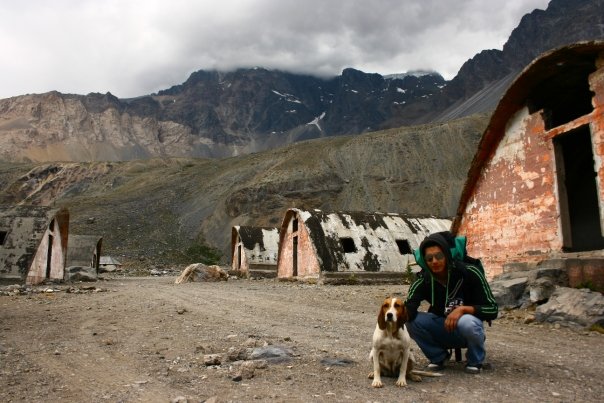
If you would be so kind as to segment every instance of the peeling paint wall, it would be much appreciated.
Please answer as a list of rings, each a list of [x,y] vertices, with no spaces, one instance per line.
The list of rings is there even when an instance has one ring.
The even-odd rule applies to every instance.
[[[555,257],[563,252],[562,222],[555,153],[553,139],[579,127],[590,127],[599,196],[600,220],[604,229],[604,187],[604,168],[602,162],[604,155],[604,62],[600,54],[596,71],[589,76],[590,89],[595,93],[592,103],[595,109],[588,114],[546,131],[540,110],[530,114],[526,106],[519,110],[508,119],[503,137],[484,166],[476,183],[474,190],[465,207],[457,233],[468,237],[468,253],[483,260],[487,274],[491,278],[502,273],[506,263],[520,262],[533,263],[549,258]]]
[[[473,196],[467,206],[459,233],[468,236],[468,254],[482,259],[488,274],[492,277],[502,272],[504,263],[510,260],[524,258],[527,253],[542,254],[549,250],[561,248],[558,219],[559,215],[558,202],[555,184],[555,172],[553,146],[551,142],[541,139],[545,128],[540,113],[529,115],[526,107],[519,111],[510,119],[504,136],[492,159],[484,168],[478,182]]]
[[[599,203],[601,228],[604,229],[604,165],[603,161],[604,157],[604,54],[600,54],[596,62],[597,70],[589,77],[590,88],[595,94],[592,100],[594,108],[593,117],[590,123],[590,127],[592,135],[592,142],[594,154],[595,170],[597,174],[596,179],[599,192]]]
[[[297,277],[304,278],[318,278],[320,271],[320,261],[307,229],[303,222],[311,217],[307,212],[296,210],[289,210],[286,214],[281,231],[278,259],[278,278],[285,278]],[[294,221],[297,220],[297,229],[294,231]],[[296,272],[294,272],[294,264],[296,267]],[[294,254],[296,257],[294,263]]]
[[[435,232],[448,230],[451,224],[451,220],[432,217],[406,217],[395,214],[365,213],[323,212],[319,210],[307,211],[292,209],[287,212],[282,231],[279,258],[278,277],[318,277],[321,272],[404,272],[409,264],[414,263],[412,252],[428,234]],[[402,253],[397,241],[404,244],[408,251]],[[298,220],[297,231],[294,231],[294,218]],[[293,262],[296,253],[297,264]],[[297,274],[293,267],[297,266]]]
[[[18,206],[0,206],[0,230],[6,233],[4,244],[0,246],[0,279],[12,282],[21,282],[25,280],[28,284],[35,284],[42,281],[46,278],[46,273],[49,235],[53,236],[50,278],[62,280],[64,271],[68,233],[69,217],[67,210],[57,210],[46,207]],[[49,225],[53,219],[55,223],[51,232]]]
[[[69,217],[66,211],[63,210],[53,217],[48,226],[40,243],[31,266],[27,275],[26,284],[37,284],[42,282],[47,279],[63,280],[66,261],[66,257],[68,233],[68,223]],[[50,269],[47,273],[49,259],[47,258],[50,250]]]
[[[236,226],[233,230],[234,232],[232,250],[232,269],[247,272],[252,268],[270,269],[274,268],[276,271],[278,252],[279,236],[279,232],[277,228],[250,227],[243,227]],[[241,255],[241,262],[238,261]]]

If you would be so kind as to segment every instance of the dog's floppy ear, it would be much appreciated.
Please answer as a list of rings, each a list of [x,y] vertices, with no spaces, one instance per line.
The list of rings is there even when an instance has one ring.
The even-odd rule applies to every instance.
[[[396,303],[397,305],[400,304],[400,306],[397,306],[397,328],[402,328],[404,325],[408,320],[408,315],[407,311],[406,306],[403,300],[399,299]]]
[[[379,328],[382,330],[386,329],[386,323],[384,311],[385,311],[384,307],[387,306],[389,300],[387,299],[388,300],[384,301],[380,308],[378,312],[378,316],[377,320]]]

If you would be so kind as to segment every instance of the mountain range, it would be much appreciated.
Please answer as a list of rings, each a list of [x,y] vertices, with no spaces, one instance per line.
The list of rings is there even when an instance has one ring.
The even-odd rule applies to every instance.
[[[384,76],[347,68],[339,76],[328,79],[260,68],[231,71],[196,71],[183,83],[153,94],[122,100],[110,94],[93,93],[86,95],[63,94],[56,92],[19,96],[0,100],[0,158],[13,161],[115,161],[162,157],[227,157],[265,150],[309,139],[362,133],[410,125],[443,121],[492,110],[512,79],[534,58],[543,52],[559,46],[583,40],[604,39],[604,0],[552,0],[546,10],[536,10],[524,16],[501,50],[484,50],[466,62],[450,82],[437,73]]]
[[[485,50],[466,62],[450,82],[433,71],[387,77],[346,68],[337,78],[325,79],[257,68],[229,72],[197,71],[186,82],[157,93],[130,99],[119,99],[108,93],[81,95],[54,92],[19,96],[0,100],[0,204],[60,205],[70,208],[72,234],[102,234],[105,253],[145,267],[199,261],[199,256],[220,252],[229,261],[230,229],[233,225],[279,226],[285,209],[290,207],[391,212],[453,216],[470,163],[493,108],[515,75],[541,52],[579,40],[604,39],[604,0],[552,0],[546,10],[536,10],[524,16],[501,50]]]

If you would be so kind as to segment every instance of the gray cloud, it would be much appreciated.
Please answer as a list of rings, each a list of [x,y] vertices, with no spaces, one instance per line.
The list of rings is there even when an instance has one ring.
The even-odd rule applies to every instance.
[[[3,57],[0,66],[0,98],[53,90],[80,94],[109,91],[120,97],[144,95],[182,82],[194,71],[202,69],[228,70],[239,67],[259,66],[324,76],[338,75],[346,67],[383,74],[397,73],[418,69],[436,70],[448,79],[454,76],[465,61],[484,49],[501,48],[523,15],[537,8],[545,9],[549,0],[508,0],[504,2],[477,0],[226,0],[219,1],[183,0],[164,1],[160,0],[34,0],[19,2],[0,0],[0,47]]]

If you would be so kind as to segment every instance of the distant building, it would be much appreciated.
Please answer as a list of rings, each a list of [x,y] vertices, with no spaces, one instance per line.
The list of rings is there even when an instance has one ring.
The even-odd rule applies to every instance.
[[[23,206],[0,206],[0,279],[4,282],[25,282],[29,284],[38,284],[47,279],[62,280],[64,275],[66,253],[68,241],[69,219],[68,210],[45,207]]]
[[[277,228],[267,227],[239,226],[233,226],[232,231],[231,253],[232,259],[232,270],[238,271],[252,276],[265,277],[276,277],[277,271],[278,244],[279,240],[279,232]]]
[[[67,253],[67,260],[66,267],[76,266],[87,267],[92,267],[98,274],[101,252],[102,242],[103,238],[95,235],[75,235],[71,234],[69,237]]]
[[[466,181],[452,228],[454,232],[467,236],[469,255],[481,257],[489,277],[553,259],[564,259],[570,270],[590,272],[590,278],[574,281],[596,281],[604,288],[604,162],[604,42],[585,42],[563,47],[541,55],[522,71],[501,99],[480,142]]]
[[[347,277],[353,274],[358,277],[367,274],[380,274],[395,273],[397,278],[402,279],[402,274],[406,272],[409,265],[415,263],[412,252],[429,233],[448,230],[452,220],[427,216],[409,216],[396,214],[351,212],[326,212],[319,210],[304,210],[293,208],[286,212],[280,232],[278,264],[278,278],[320,279],[327,281],[331,278]]]

